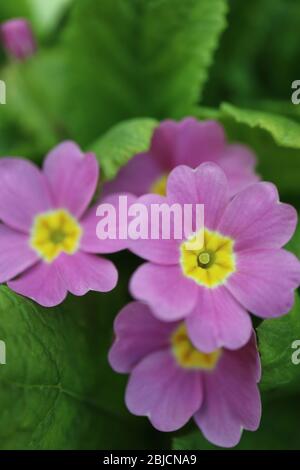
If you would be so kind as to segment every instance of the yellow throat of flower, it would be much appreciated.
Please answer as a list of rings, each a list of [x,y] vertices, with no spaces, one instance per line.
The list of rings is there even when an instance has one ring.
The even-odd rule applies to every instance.
[[[55,210],[40,214],[36,216],[31,232],[30,245],[44,261],[50,263],[56,259],[62,252],[69,254],[73,254],[78,250],[80,239],[82,234],[82,230],[76,219],[67,211],[62,209]]]
[[[166,190],[168,175],[164,175],[160,177],[152,184],[152,185],[150,188],[150,193],[159,194],[157,195],[165,196],[166,194]]]
[[[196,236],[191,240],[182,243],[180,249],[181,254],[180,259],[181,268],[185,276],[193,280],[197,283],[208,288],[213,288],[224,283],[229,276],[235,272],[236,268],[234,252],[233,248],[234,242],[231,238],[227,237],[215,232],[204,229],[203,247],[200,249],[190,249],[191,244],[196,240]]]
[[[221,354],[221,350],[219,349],[210,353],[204,353],[196,349],[193,345],[189,339],[186,328],[185,323],[181,323],[173,333],[171,337],[171,341],[172,351],[178,364],[182,367],[187,369],[191,369],[212,370],[216,367]]]

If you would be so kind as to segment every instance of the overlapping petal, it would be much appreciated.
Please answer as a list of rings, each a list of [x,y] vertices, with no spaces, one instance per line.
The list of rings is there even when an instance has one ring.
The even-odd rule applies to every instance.
[[[203,393],[201,377],[195,372],[188,372],[176,366],[174,359],[168,350],[154,352],[146,357],[134,368],[130,377],[126,392],[126,403],[129,410],[134,414],[142,416],[148,416],[153,426],[161,431],[174,431],[185,425],[201,405],[203,397]]]
[[[297,212],[292,206],[279,202],[278,192],[273,184],[261,182],[250,186],[239,193],[231,200],[223,214],[218,226],[219,231],[231,237],[235,240],[235,250],[238,251],[251,249],[268,248],[279,248],[286,244],[292,236],[295,230],[297,222]]]
[[[208,374],[204,377],[205,389],[205,398],[202,406],[199,411],[195,414],[195,420],[205,436],[208,440],[217,445],[225,447],[234,447],[240,440],[243,428],[248,430],[255,431],[259,426],[261,414],[261,404],[259,391],[256,383],[260,375],[260,367],[258,355],[255,344],[254,338],[243,348],[237,351],[224,351],[223,355],[214,374]]]
[[[67,255],[63,254],[57,259],[56,263],[58,272],[61,278],[61,281],[65,286],[67,290],[75,295],[80,296],[84,295],[91,290],[101,292],[107,292],[111,290],[116,286],[118,278],[118,273],[113,263],[109,260],[92,254],[84,253],[80,251],[73,255]]]
[[[198,286],[192,281],[182,276],[181,269],[179,266],[162,266],[150,263],[145,263],[136,270],[131,279],[130,286],[130,290],[134,298],[145,302],[149,304],[156,316],[160,319],[167,321],[175,321],[183,318],[189,314],[195,307],[198,296]]]
[[[54,263],[50,264],[39,262],[39,263],[23,273],[16,279],[8,282],[8,286],[14,291],[35,301],[45,307],[52,307],[61,303],[65,298],[67,294],[67,289],[64,282],[62,280],[56,264]]]
[[[28,241],[28,236],[21,232],[18,232],[0,223],[0,283],[3,283],[13,278],[30,267],[38,261],[38,256],[30,247]]]
[[[186,166],[180,166],[175,168],[170,174],[167,185],[167,196],[170,204],[178,203],[182,205],[187,204],[193,204],[194,210],[197,204],[204,204],[204,223],[206,228],[211,229],[216,228],[229,200],[229,192],[227,179],[223,171],[215,163],[204,163],[194,170]]]
[[[227,286],[230,291],[241,304],[249,311],[263,318],[276,317],[287,313],[292,307],[294,303],[294,290],[300,285],[300,262],[292,253],[282,250],[255,250],[240,252],[237,259],[237,272],[228,279]]]
[[[250,317],[246,311],[235,299],[224,286],[214,289],[201,289],[196,306],[192,313],[186,319],[187,326],[190,337],[195,346],[203,351],[208,353],[223,347],[230,349],[239,349],[248,342],[252,332],[252,325]]]
[[[95,192],[98,180],[99,172],[99,167],[95,155],[91,153],[84,154],[74,142],[67,141],[60,144],[51,151],[46,157],[43,168],[44,173],[49,182],[56,207],[62,207],[67,209],[75,216],[80,218],[88,206]]]
[[[47,182],[43,174],[35,165],[30,162],[19,158],[11,157],[0,159],[0,220],[10,227],[25,233],[29,233],[35,216],[39,213],[47,211],[53,206],[53,202]]]
[[[114,343],[109,352],[109,361],[114,370],[118,372],[129,372],[146,356],[155,351],[165,349],[169,347],[169,337],[176,324],[167,322],[162,322],[153,316],[149,308],[144,304],[140,302],[131,302],[123,308],[116,318],[114,325],[114,329],[116,337]]]

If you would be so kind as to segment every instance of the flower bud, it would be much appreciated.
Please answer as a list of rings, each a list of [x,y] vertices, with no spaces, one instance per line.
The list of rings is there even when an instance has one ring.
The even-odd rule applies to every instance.
[[[27,20],[22,18],[18,18],[16,19],[9,20],[1,24],[0,29],[1,37],[5,48],[11,56],[21,61],[26,59],[34,54],[36,50],[36,43],[31,26]]]

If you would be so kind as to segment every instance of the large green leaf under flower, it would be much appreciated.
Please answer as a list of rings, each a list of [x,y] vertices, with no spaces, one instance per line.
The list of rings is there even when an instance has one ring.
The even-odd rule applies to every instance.
[[[0,449],[89,449],[144,448],[158,445],[153,437],[155,433],[146,421],[130,416],[124,405],[124,396],[125,378],[113,372],[107,364],[107,352],[112,339],[112,325],[113,317],[126,298],[127,285],[125,283],[115,292],[105,295],[89,295],[84,298],[71,298],[59,308],[45,310],[28,300],[16,295],[4,286],[0,288],[0,339],[6,343],[6,365],[0,365],[0,390],[1,412]]]

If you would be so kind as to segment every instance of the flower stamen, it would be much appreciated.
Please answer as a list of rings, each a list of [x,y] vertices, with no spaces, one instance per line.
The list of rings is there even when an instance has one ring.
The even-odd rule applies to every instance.
[[[63,209],[57,209],[59,210],[50,211],[36,216],[31,232],[30,245],[44,261],[50,263],[56,259],[62,252],[69,254],[73,254],[78,250],[80,240],[82,233],[82,229],[74,217],[67,211]]]
[[[210,353],[204,353],[195,348],[191,342],[188,336],[187,329],[185,324],[183,321],[172,334],[171,339],[172,351],[178,364],[182,367],[188,369],[192,369],[213,370],[216,366],[221,354],[221,350],[218,349]]]

